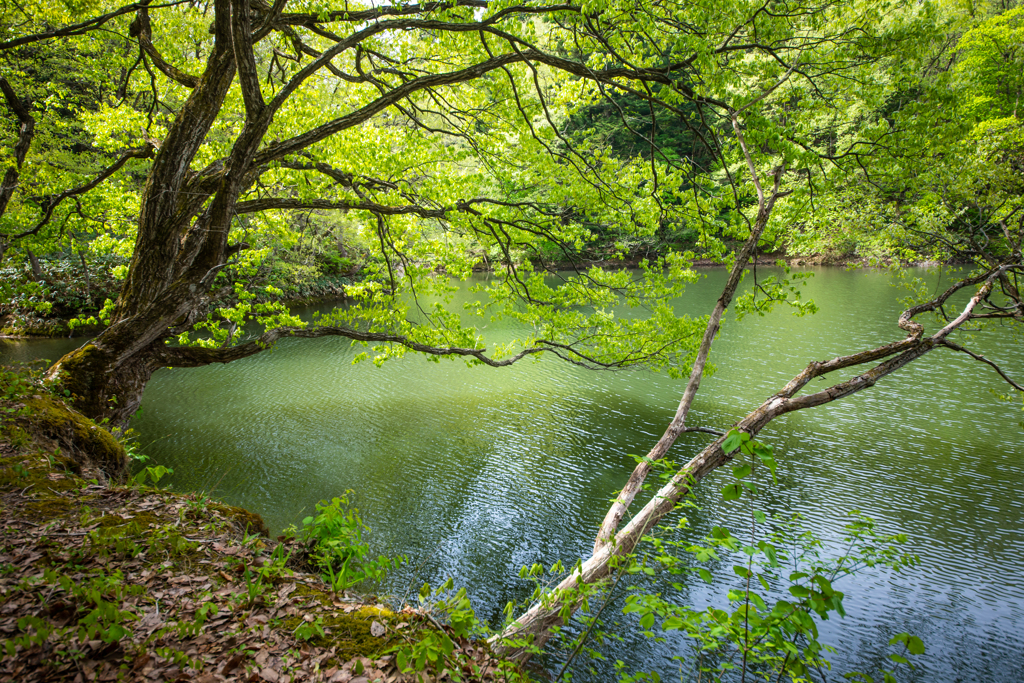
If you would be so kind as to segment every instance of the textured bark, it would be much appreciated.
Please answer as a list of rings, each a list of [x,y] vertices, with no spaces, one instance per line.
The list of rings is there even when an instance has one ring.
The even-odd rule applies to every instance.
[[[48,370],[46,378],[48,382],[70,392],[76,410],[91,418],[108,418],[114,426],[124,426],[138,409],[144,388],[153,373],[160,365],[154,362],[151,354],[138,354],[118,364],[114,362],[115,354],[105,349],[95,340],[64,356]]]
[[[41,282],[45,280],[44,274],[38,259],[35,253],[30,248],[26,247],[25,250],[30,263],[32,279],[36,282]]]
[[[5,78],[0,77],[0,90],[3,94],[7,106],[13,111],[19,122],[19,133],[17,142],[14,149],[14,158],[15,164],[6,170],[0,184],[0,216],[4,213],[9,202],[19,182],[21,168],[34,136],[35,130],[35,120],[29,112],[29,108],[19,99],[13,89]]]

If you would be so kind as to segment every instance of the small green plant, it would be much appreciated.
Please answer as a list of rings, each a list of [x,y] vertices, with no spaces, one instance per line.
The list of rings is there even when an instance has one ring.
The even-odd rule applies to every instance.
[[[183,638],[188,637],[196,637],[201,633],[204,625],[211,615],[215,615],[219,611],[217,605],[213,602],[205,602],[195,610],[194,616],[192,621],[185,621],[177,623],[177,630],[179,637]]]
[[[102,528],[89,531],[88,536],[91,548],[99,555],[103,557],[120,557],[133,558],[141,553],[142,549],[128,533],[128,529],[120,528]],[[135,526],[134,531],[138,532],[138,526],[135,522],[128,527]]]
[[[383,556],[371,557],[369,545],[363,539],[364,532],[369,530],[360,518],[358,510],[349,503],[350,490],[330,501],[322,501],[316,504],[316,515],[305,517],[301,531],[287,530],[286,535],[297,536],[307,558],[319,571],[336,593],[366,582],[380,583],[389,571],[405,560],[401,557],[389,558]]]
[[[68,575],[52,568],[44,571],[42,576],[36,579],[39,584],[52,586],[48,596],[54,603],[61,602],[73,607],[76,618],[66,626],[55,627],[35,615],[27,615],[17,620],[18,633],[12,637],[0,642],[0,648],[10,656],[14,656],[17,647],[27,648],[45,643],[53,633],[72,634],[82,642],[90,640],[100,640],[106,643],[114,643],[131,634],[130,622],[138,618],[134,612],[120,608],[126,596],[140,592],[142,587],[127,587],[120,572],[107,575],[93,576],[83,580],[80,575]]]
[[[152,486],[156,487],[165,475],[173,474],[173,469],[160,465],[155,466],[147,466],[142,471],[135,475],[132,481],[138,486],[142,486],[146,485],[147,478],[150,481]]]
[[[129,459],[134,462],[143,463],[149,461],[149,456],[142,453],[138,442],[138,435],[134,430],[130,428],[123,432],[119,429],[115,428],[112,432],[122,445]],[[141,410],[136,412],[137,416]]]
[[[268,587],[264,585],[264,573],[261,571],[252,572],[247,564],[243,570],[243,582],[244,592],[239,594],[240,602],[245,608],[250,608],[261,602]]]
[[[290,573],[286,565],[291,556],[291,550],[287,550],[283,544],[275,547],[269,560],[254,570],[247,562],[241,566],[244,591],[237,596],[238,602],[246,608],[250,608],[261,602],[275,580],[284,575]]]
[[[703,543],[672,540],[671,527],[662,527],[664,537],[654,533],[646,538],[655,551],[642,559],[633,559],[643,573],[652,574],[655,568],[670,575],[696,575],[709,584],[716,581],[707,565],[732,561],[734,577],[726,594],[729,606],[695,610],[637,588],[626,599],[625,613],[636,614],[646,637],[657,638],[655,630],[682,632],[690,638],[694,649],[691,657],[678,657],[681,666],[691,666],[693,675],[701,679],[722,680],[734,674],[768,680],[806,681],[814,672],[830,668],[827,655],[835,650],[819,641],[816,619],[828,619],[830,615],[844,616],[844,593],[833,584],[868,567],[886,567],[897,572],[917,564],[917,558],[902,551],[906,535],[878,533],[872,520],[855,511],[845,529],[843,551],[830,557],[825,543],[810,532],[800,529],[800,517],[770,518],[754,504],[760,491],[755,476],[759,467],[765,467],[775,481],[776,464],[771,447],[753,440],[749,435],[733,430],[724,440],[723,449],[736,457],[730,482],[721,489],[722,500],[748,505],[750,526],[738,536],[723,526],[715,526]],[[904,644],[903,652],[889,657],[898,666],[914,667],[906,656],[924,653],[921,639],[902,633],[890,644]],[[885,683],[896,680],[892,671],[885,671]],[[873,681],[867,674],[855,673],[859,680]],[[641,680],[625,676],[620,680]]]
[[[406,637],[404,642],[387,650],[395,654],[395,662],[400,671],[406,674],[430,670],[436,673],[446,669],[454,681],[462,680],[463,671],[470,674],[466,680],[476,680],[482,674],[477,663],[471,659],[460,659],[455,656],[456,642],[491,636],[491,630],[477,618],[464,588],[455,590],[453,580],[449,578],[435,590],[425,583],[419,593],[421,609],[431,615],[430,620],[436,627],[439,621],[444,623],[445,629],[428,628],[418,632],[415,640]]]
[[[294,630],[294,634],[298,640],[305,642],[317,637],[322,638],[326,637],[323,627],[323,622],[322,617],[318,616],[314,621],[310,621],[304,620],[299,623]]]

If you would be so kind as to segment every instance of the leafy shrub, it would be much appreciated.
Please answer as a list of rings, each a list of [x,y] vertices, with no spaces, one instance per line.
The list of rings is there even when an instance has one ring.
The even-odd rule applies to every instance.
[[[302,548],[300,554],[306,562],[316,568],[337,593],[366,582],[380,583],[389,571],[404,561],[404,557],[388,558],[384,556],[371,557],[369,544],[364,541],[363,534],[370,529],[362,522],[358,509],[352,506],[349,499],[352,491],[347,491],[340,496],[316,504],[316,514],[305,518],[302,529],[297,531],[293,528],[286,531],[286,536],[296,536]]]

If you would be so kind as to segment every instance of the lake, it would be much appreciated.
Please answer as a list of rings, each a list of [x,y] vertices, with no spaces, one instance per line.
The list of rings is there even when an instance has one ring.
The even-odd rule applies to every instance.
[[[230,365],[156,372],[132,426],[153,463],[173,467],[172,488],[204,491],[262,514],[275,533],[311,512],[316,502],[352,488],[376,552],[407,555],[411,560],[384,588],[399,596],[450,576],[467,589],[480,616],[495,619],[509,599],[524,597],[532,587],[517,577],[521,566],[587,557],[606,507],[633,467],[632,454],[646,454],[672,417],[685,381],[645,372],[591,372],[549,358],[496,369],[410,356],[378,367],[351,361],[360,350],[342,339],[284,340],[274,350]],[[776,448],[780,481],[758,501],[768,513],[801,513],[806,528],[833,542],[854,508],[874,518],[881,530],[909,534],[908,550],[921,558],[920,567],[898,574],[873,569],[836,586],[846,593],[847,618],[822,623],[823,640],[835,646],[833,678],[850,669],[876,671],[892,634],[907,631],[922,638],[928,651],[905,681],[1024,681],[1024,428],[1020,402],[1000,402],[992,392],[1008,393],[991,369],[961,354],[939,349],[866,391],[834,404],[777,419],[759,437]],[[822,308],[815,316],[796,318],[784,310],[739,321],[730,313],[711,355],[718,371],[704,382],[687,424],[727,429],[812,361],[861,350],[904,336],[896,325],[903,294],[884,272],[818,268],[803,291]],[[629,616],[605,614],[625,625],[622,642],[604,647],[609,657],[678,681],[678,665],[671,659],[689,647],[677,633],[658,645],[641,638]],[[687,534],[697,540],[718,523],[742,528],[750,513],[717,495],[725,480],[717,474],[699,485]],[[1024,375],[1024,347],[1007,335],[985,332],[968,341],[972,348],[1001,363],[1019,381]],[[697,607],[719,603],[735,581],[730,562],[720,564],[713,590],[697,580],[683,591],[661,589]],[[698,315],[709,312],[727,274],[713,268],[678,302],[679,310]],[[0,360],[56,357],[81,341],[0,342]],[[688,433],[673,447],[673,457],[684,462],[711,437]],[[609,666],[597,664],[595,674],[579,669],[581,680],[610,680]],[[492,324],[487,339],[501,339],[511,331]],[[949,275],[920,271],[933,287]]]

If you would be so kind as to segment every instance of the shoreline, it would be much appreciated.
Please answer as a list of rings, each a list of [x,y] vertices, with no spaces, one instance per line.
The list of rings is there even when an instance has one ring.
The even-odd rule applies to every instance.
[[[11,324],[14,313],[0,317],[0,339],[18,340],[76,338],[94,336],[107,328],[101,325],[79,326],[73,331],[68,324],[71,318],[44,318],[22,331]],[[800,268],[815,267],[867,268],[876,269],[887,267],[893,263],[893,259],[874,260],[866,257],[847,256],[833,257],[826,255],[792,256],[780,253],[759,256],[752,260],[749,266],[775,266],[781,259],[787,266]],[[547,270],[568,270],[598,267],[615,270],[639,268],[641,262],[651,257],[644,255],[624,259],[582,260],[578,263],[566,262],[554,262],[543,266]],[[347,297],[343,290],[307,296],[281,297],[276,299],[290,305],[311,306],[331,302],[344,301]],[[926,260],[900,263],[905,267],[921,267],[954,266],[959,264]],[[709,259],[695,259],[691,264],[692,268],[707,269],[725,268],[725,264]],[[476,273],[493,272],[493,268],[481,262],[472,269]]]
[[[0,643],[0,679],[29,683],[131,680],[192,680],[201,682],[330,683],[413,683],[424,672],[430,680],[453,681],[434,665],[414,672],[400,659],[420,639],[446,639],[453,646],[442,665],[488,683],[496,683],[523,670],[493,656],[485,640],[470,639],[431,615],[431,607],[394,606],[379,598],[332,587],[309,565],[303,540],[295,535],[271,540],[260,515],[211,499],[202,492],[180,493],[159,489],[149,468],[125,482],[126,451],[105,428],[85,418],[27,376],[0,367],[0,513],[4,529],[0,539]]]

